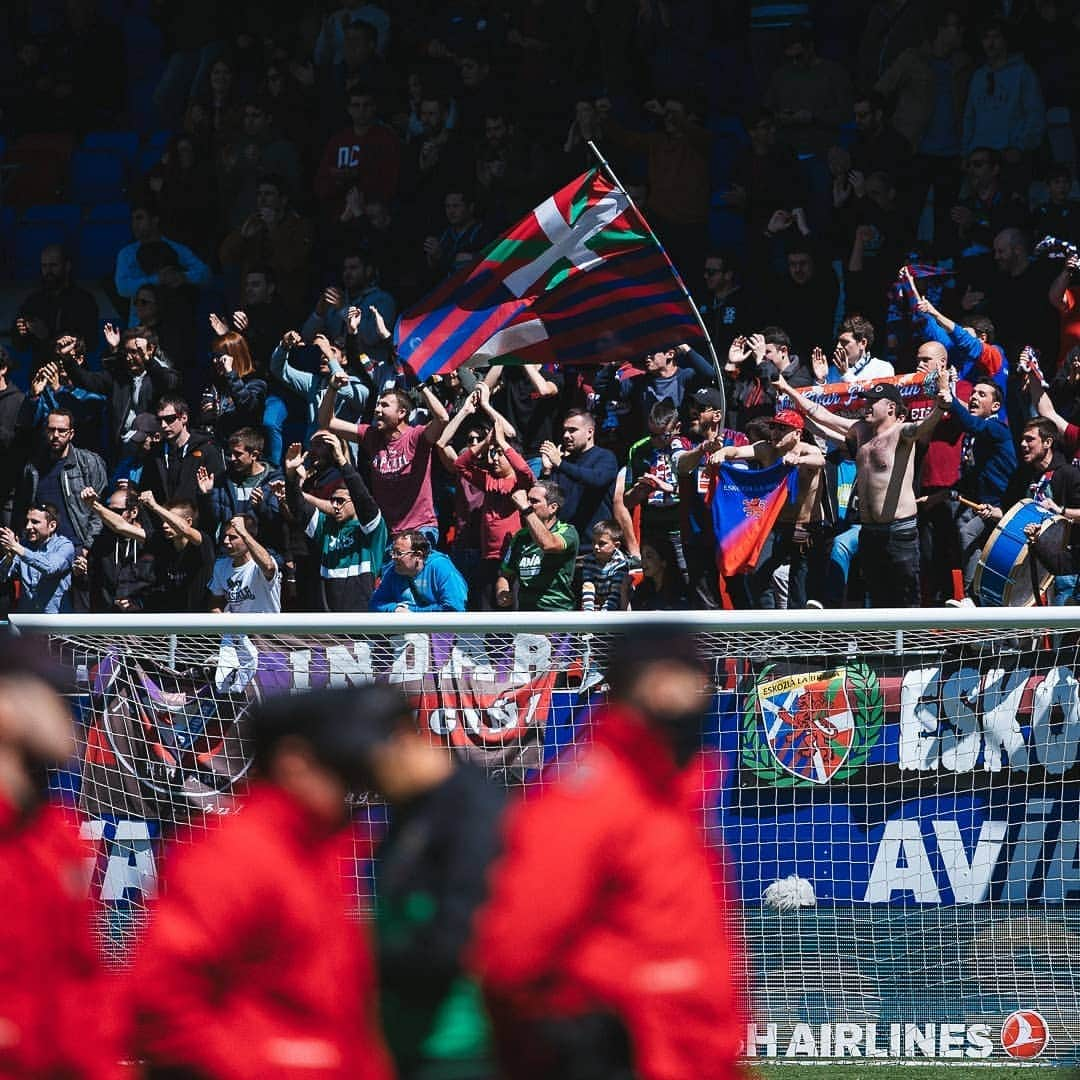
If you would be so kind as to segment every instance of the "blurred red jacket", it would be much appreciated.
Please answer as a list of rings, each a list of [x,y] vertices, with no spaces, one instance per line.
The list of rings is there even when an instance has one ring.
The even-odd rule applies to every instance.
[[[239,812],[199,838],[176,843],[167,854],[164,893],[155,906],[129,985],[133,1051],[155,1066],[187,1069],[202,1077],[226,1080],[390,1080],[393,1074],[379,1028],[374,964],[364,928],[349,916],[357,901],[345,872],[354,862],[349,828],[329,829],[289,796],[271,785],[255,784]]]
[[[578,761],[563,764],[537,796],[514,807],[507,822],[505,853],[495,867],[488,903],[478,916],[472,961],[491,1003],[497,1042],[507,1075],[521,1080],[538,1076],[514,1046],[528,1045],[527,1028],[562,1018],[614,1012],[628,1031],[636,1076],[646,1080],[735,1080],[736,1058],[744,1030],[738,959],[718,873],[702,833],[702,758],[679,770],[666,743],[639,718],[621,707],[610,707],[598,715],[594,744],[578,752]]]
[[[88,897],[88,847],[80,840],[76,818],[64,809],[47,805],[26,818],[0,797],[0,1079],[11,1080],[76,1077],[82,1080],[100,1080],[121,1075],[114,1018],[108,1011],[108,985],[90,929],[91,906]]]

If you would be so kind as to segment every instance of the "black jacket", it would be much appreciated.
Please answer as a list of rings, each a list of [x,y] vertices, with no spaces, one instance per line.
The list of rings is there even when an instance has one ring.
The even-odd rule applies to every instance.
[[[105,371],[90,371],[72,360],[65,361],[65,370],[74,385],[90,391],[102,394],[107,398],[109,411],[108,428],[114,440],[112,451],[115,458],[128,427],[128,415],[154,410],[156,400],[165,393],[175,392],[180,387],[180,374],[160,358],[152,358],[147,367],[147,375],[136,394],[134,378],[121,368],[122,359],[114,355],[105,357]]]
[[[26,397],[18,387],[10,385],[0,392],[0,508],[13,491],[29,450],[28,429],[19,424],[21,406]]]
[[[187,500],[198,507],[200,496],[197,480],[197,471],[203,466],[215,478],[226,470],[221,451],[208,434],[193,430],[182,452],[169,449],[168,460],[166,464],[166,444],[162,443],[153,457],[145,465],[142,478],[142,488],[151,490],[160,503],[167,503],[175,499]]]

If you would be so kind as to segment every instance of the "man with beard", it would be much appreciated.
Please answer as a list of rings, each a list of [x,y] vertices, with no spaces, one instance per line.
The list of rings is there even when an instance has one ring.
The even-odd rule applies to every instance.
[[[70,540],[57,532],[58,510],[54,504],[40,504],[27,511],[22,543],[12,529],[0,527],[0,581],[16,577],[20,585],[20,593],[15,611],[27,613],[56,614],[65,608],[65,598],[71,586],[71,575],[75,552]]]
[[[66,765],[77,750],[69,707],[60,695],[75,691],[73,678],[51,662],[47,640],[6,634],[0,640],[0,879],[3,883],[0,912],[0,1029],[4,1036],[0,1052],[0,1074],[13,1078],[76,1076],[92,1080],[109,1080],[124,1075],[109,1015],[106,977],[90,933],[91,917],[85,870],[90,853],[79,838],[79,822],[64,808],[48,803],[48,770]]]
[[[422,387],[423,399],[432,418],[423,426],[408,424],[407,420],[413,406],[410,397],[403,390],[391,389],[380,395],[375,406],[373,422],[353,424],[334,417],[335,397],[344,380],[342,373],[331,376],[319,413],[320,426],[335,434],[358,443],[371,460],[372,492],[392,534],[410,529],[422,532],[433,547],[438,540],[438,527],[432,492],[431,473],[433,449],[449,419],[446,409],[428,385]]]
[[[614,640],[607,662],[608,706],[594,717],[594,739],[533,797],[511,808],[506,822],[504,852],[490,875],[490,897],[476,919],[471,961],[488,998],[502,1074],[514,1080],[566,1077],[736,1080],[742,1008],[734,979],[738,964],[712,857],[693,818],[691,793],[709,701],[707,671],[693,639],[678,623],[662,623]]]
[[[70,335],[89,341],[97,337],[98,307],[93,295],[73,282],[71,258],[59,244],[44,247],[40,256],[41,275],[39,288],[27,296],[20,305],[15,319],[13,339],[15,347],[21,350],[31,348],[35,367],[48,362],[52,353],[51,343],[57,336]]]
[[[1074,523],[1080,519],[1080,470],[1069,464],[1059,448],[1061,437],[1052,420],[1039,418],[1030,420],[1025,424],[1019,444],[1020,465],[1002,496],[1000,506],[988,506],[983,512],[984,520],[997,523],[1011,506],[1023,498],[1033,498],[1045,509]],[[1031,524],[1026,527],[1026,533],[1041,563],[1055,575],[1054,604],[1076,603],[1080,596],[1077,585],[1080,580],[1080,534],[1073,528],[1069,547],[1063,552],[1051,552],[1038,544],[1039,525]]]
[[[57,533],[71,542],[77,554],[84,560],[102,527],[100,520],[84,505],[78,494],[87,486],[103,492],[107,482],[107,471],[103,459],[92,451],[81,449],[74,445],[75,429],[73,416],[67,410],[54,410],[45,422],[45,448],[26,463],[15,497],[15,521],[24,521],[29,508],[46,504],[54,506],[57,512]],[[85,574],[81,568],[74,576],[72,583],[74,611],[89,612],[89,597]]]
[[[591,531],[595,522],[611,518],[613,488],[619,469],[618,460],[612,451],[595,445],[595,420],[591,413],[579,408],[568,411],[563,424],[561,445],[557,447],[549,440],[541,444],[542,479],[554,479],[565,497],[560,517],[576,529],[579,535],[582,553],[586,553],[591,545]]]

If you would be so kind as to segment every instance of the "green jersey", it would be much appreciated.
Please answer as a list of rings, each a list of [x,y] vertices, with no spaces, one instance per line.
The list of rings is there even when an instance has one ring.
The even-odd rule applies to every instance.
[[[573,584],[576,558],[579,546],[579,536],[574,526],[558,520],[550,529],[553,535],[564,538],[566,547],[559,552],[547,554],[542,551],[527,527],[520,530],[514,535],[501,567],[501,575],[511,580],[516,577],[519,581],[518,608],[525,611],[576,610]]]

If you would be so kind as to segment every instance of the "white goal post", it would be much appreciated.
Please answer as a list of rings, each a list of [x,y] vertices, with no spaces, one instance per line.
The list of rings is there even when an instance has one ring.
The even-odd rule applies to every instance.
[[[1080,1058],[1080,608],[689,612],[677,616],[699,641],[713,675],[700,790],[703,826],[726,853],[738,895],[752,1003],[746,1057],[796,1061],[811,1058],[1066,1063]],[[515,788],[546,783],[560,752],[589,736],[591,709],[604,700],[606,654],[611,635],[676,613],[499,613],[465,614],[174,616],[11,616],[15,632],[43,632],[77,673],[78,761],[54,777],[57,796],[77,804],[98,853],[90,878],[105,946],[122,962],[156,884],[160,844],[177,823],[205,827],[241,807],[248,762],[243,725],[248,704],[264,695],[374,679],[396,681],[416,701],[418,721],[451,750],[483,765],[495,781]],[[355,793],[357,910],[371,904],[370,850],[387,817],[375,794]]]

